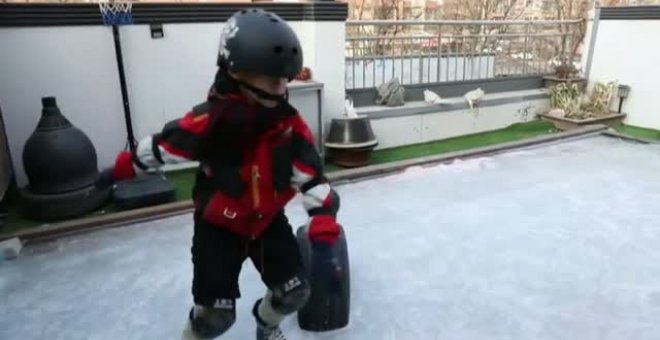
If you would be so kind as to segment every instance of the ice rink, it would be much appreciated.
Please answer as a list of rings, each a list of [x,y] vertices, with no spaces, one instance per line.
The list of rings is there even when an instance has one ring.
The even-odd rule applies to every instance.
[[[346,329],[328,334],[307,333],[298,329],[295,317],[288,318],[282,327],[290,340],[311,339],[356,340],[588,340],[656,339],[660,338],[660,147],[596,137],[427,168],[413,168],[402,174],[338,186],[343,203],[339,218],[346,228],[351,260],[352,300],[351,324]],[[0,339],[7,340],[179,339],[191,301],[190,288],[191,278],[190,245],[192,228],[190,214],[140,225],[99,231],[25,248],[21,258],[0,264]],[[243,298],[238,301],[238,321],[222,339],[254,340],[254,322],[249,309],[265,290],[250,262],[246,260],[240,281]],[[300,201],[294,200],[288,210],[294,227],[306,220]]]

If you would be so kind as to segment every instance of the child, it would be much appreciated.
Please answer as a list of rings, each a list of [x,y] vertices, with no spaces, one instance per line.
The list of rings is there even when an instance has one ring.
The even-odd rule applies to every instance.
[[[195,107],[182,118],[167,123],[160,132],[140,140],[134,152],[126,151],[119,154],[114,167],[103,172],[99,181],[100,185],[108,185],[115,181],[134,177],[138,172],[186,160],[196,160],[200,163],[193,192],[195,206],[192,248],[193,275],[192,290],[194,304],[189,313],[182,339],[213,339],[225,333],[235,321],[235,299],[240,297],[238,279],[243,261],[249,256],[268,289],[264,297],[254,304],[253,313],[257,323],[256,339],[261,340],[285,340],[279,325],[285,316],[294,313],[305,304],[310,294],[309,284],[302,273],[302,261],[296,238],[284,212],[284,207],[298,191],[303,192],[303,204],[310,217],[306,230],[316,249],[325,249],[326,259],[331,263],[330,246],[339,238],[339,228],[335,219],[339,203],[338,197],[324,176],[320,156],[315,150],[311,133],[299,114],[287,101],[286,84],[301,71],[303,58],[301,46],[294,31],[277,15],[259,10],[243,10],[233,15],[226,23],[221,34],[217,73],[206,102]]]

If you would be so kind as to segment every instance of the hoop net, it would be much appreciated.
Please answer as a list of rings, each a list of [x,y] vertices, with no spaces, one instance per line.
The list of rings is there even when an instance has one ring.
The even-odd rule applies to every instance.
[[[99,0],[99,8],[105,25],[125,25],[133,23],[132,14],[132,0]]]

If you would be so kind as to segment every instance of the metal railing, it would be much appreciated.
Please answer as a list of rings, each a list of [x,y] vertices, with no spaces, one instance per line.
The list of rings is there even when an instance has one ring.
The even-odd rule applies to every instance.
[[[550,74],[562,60],[577,61],[584,28],[582,20],[547,21],[519,21],[449,20],[418,21],[410,20],[371,20],[366,21],[348,21],[346,31],[346,58],[345,77],[347,89],[376,87],[396,77],[401,84],[425,84],[464,81],[523,75]]]

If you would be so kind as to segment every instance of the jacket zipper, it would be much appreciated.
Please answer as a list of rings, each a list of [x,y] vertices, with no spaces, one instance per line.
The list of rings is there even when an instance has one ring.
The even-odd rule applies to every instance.
[[[254,209],[258,209],[260,205],[259,186],[258,188],[260,175],[259,173],[259,169],[257,165],[253,165],[252,168],[252,187],[253,201],[253,205]]]
[[[260,206],[259,180],[260,179],[259,168],[256,164],[252,166],[252,188],[253,208],[254,206],[256,220],[260,220],[262,218],[262,214],[257,210]],[[252,232],[252,238],[253,240],[257,237]]]
[[[262,218],[262,214],[258,210],[260,203],[259,181],[260,177],[258,164],[253,164],[252,169],[252,183],[253,205],[256,212],[256,217],[258,221]],[[265,269],[263,258],[263,240],[261,240],[260,248],[261,264],[261,273],[263,276]],[[253,232],[252,236],[252,240],[257,239]]]

